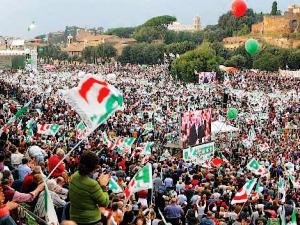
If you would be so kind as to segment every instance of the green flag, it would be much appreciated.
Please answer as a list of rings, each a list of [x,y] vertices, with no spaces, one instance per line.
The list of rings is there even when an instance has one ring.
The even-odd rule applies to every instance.
[[[109,183],[109,190],[110,190],[114,193],[119,193],[123,192],[123,190],[113,178],[110,178]]]
[[[154,143],[155,142],[146,142],[148,143],[144,143],[142,144],[143,148],[141,154],[144,155],[151,155],[151,148]]]
[[[22,108],[17,111],[17,112],[14,116],[10,118],[7,124],[11,124],[15,122],[16,120],[20,118],[22,114],[24,114],[27,110],[30,104],[31,104],[31,100],[25,104]]]

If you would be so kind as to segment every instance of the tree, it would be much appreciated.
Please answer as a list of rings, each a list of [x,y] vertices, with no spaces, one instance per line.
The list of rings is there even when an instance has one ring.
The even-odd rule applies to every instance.
[[[242,55],[238,54],[233,56],[229,59],[224,62],[225,66],[240,68],[245,68],[246,66],[246,58]]]
[[[142,27],[137,30],[136,30],[132,36],[139,42],[146,42],[151,43],[153,41],[161,38],[161,32],[154,27]]]
[[[106,33],[108,35],[116,35],[123,38],[130,38],[134,32],[136,28],[137,27],[119,27],[121,28],[116,28],[108,29]]]
[[[163,62],[165,50],[165,45],[163,44],[153,44],[143,43],[139,43],[137,44],[129,45],[124,48],[120,57],[118,57],[118,61],[122,63],[143,64],[157,64]]]
[[[231,12],[228,12],[220,17],[219,18],[217,28],[225,31],[225,34],[228,38],[228,36],[239,35],[244,35],[248,33],[250,33],[252,25],[258,22],[261,22],[263,18],[263,15],[255,13],[252,9],[248,9],[245,15],[246,16],[240,17],[242,18],[237,19],[233,16]]]
[[[194,73],[195,71],[199,72],[210,71],[218,71],[219,62],[215,52],[210,46],[210,43],[204,43],[196,49],[191,51],[189,51],[182,55],[181,56],[180,58],[173,61],[171,67],[171,71],[173,75],[186,82],[197,82],[197,78]]]
[[[89,63],[93,63],[95,60],[94,47],[90,46],[89,46],[85,48],[82,53],[83,58]]]
[[[289,68],[289,69],[296,70],[300,69],[300,50],[291,50],[288,56],[287,64]]]
[[[204,36],[204,32],[201,31],[197,32],[187,32],[183,31],[179,32],[171,31],[167,30],[164,37],[164,41],[166,44],[170,44],[175,43],[182,42],[186,41],[196,43],[194,44],[199,45],[203,42]]]
[[[171,16],[167,15],[163,15],[165,16],[160,16],[154,17],[145,22],[143,26],[151,27],[155,27],[161,29],[167,29],[168,25],[176,21],[177,20],[176,17]]]
[[[277,1],[274,1],[272,4],[271,16],[272,15],[274,16],[278,15],[278,10]]]
[[[104,43],[97,46],[97,58],[99,57],[105,60],[108,59],[115,57],[117,55],[117,51],[113,46],[112,44],[108,43]]]
[[[196,44],[192,42],[188,41],[183,41],[185,42],[174,43],[165,46],[165,50],[167,54],[173,53],[174,54],[182,54],[188,51],[192,50],[196,48]]]
[[[158,39],[163,40],[164,40],[167,30],[168,25],[176,21],[176,18],[171,16],[166,15],[164,16],[160,16],[151,18],[142,25],[136,28],[136,29],[132,36],[134,38],[139,42],[147,42],[151,43],[153,41]]]
[[[266,52],[262,52],[264,53],[259,54],[259,58],[258,56],[256,60],[254,60],[253,64],[253,68],[258,69],[262,71],[272,71],[270,72],[278,71],[280,67],[279,57],[271,54],[272,53]]]

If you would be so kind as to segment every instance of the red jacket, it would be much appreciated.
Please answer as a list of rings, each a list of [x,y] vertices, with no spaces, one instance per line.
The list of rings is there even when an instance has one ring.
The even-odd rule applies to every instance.
[[[50,174],[54,168],[60,161],[60,160],[57,155],[54,155],[48,159],[48,170]],[[62,176],[63,172],[65,171],[65,167],[63,163],[61,163],[53,173],[52,175],[53,177],[57,177]]]

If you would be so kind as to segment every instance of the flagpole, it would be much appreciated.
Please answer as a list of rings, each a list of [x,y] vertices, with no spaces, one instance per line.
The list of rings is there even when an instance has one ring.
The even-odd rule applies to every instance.
[[[85,137],[85,138],[81,139],[70,151],[66,154],[65,155],[53,169],[49,174],[47,178],[46,179],[47,181],[54,172],[67,157],[81,144],[84,140],[86,138],[95,131],[95,129],[92,130],[88,133],[87,134]]]
[[[162,222],[163,221],[165,225],[167,225],[167,223],[160,209],[158,208],[159,213],[162,218]]]

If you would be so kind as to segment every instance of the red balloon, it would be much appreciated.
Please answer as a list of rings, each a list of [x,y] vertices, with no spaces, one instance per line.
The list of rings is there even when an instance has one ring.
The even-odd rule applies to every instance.
[[[245,2],[242,0],[235,0],[232,4],[231,10],[234,16],[239,17],[240,17],[244,16],[247,10],[247,6]]]

